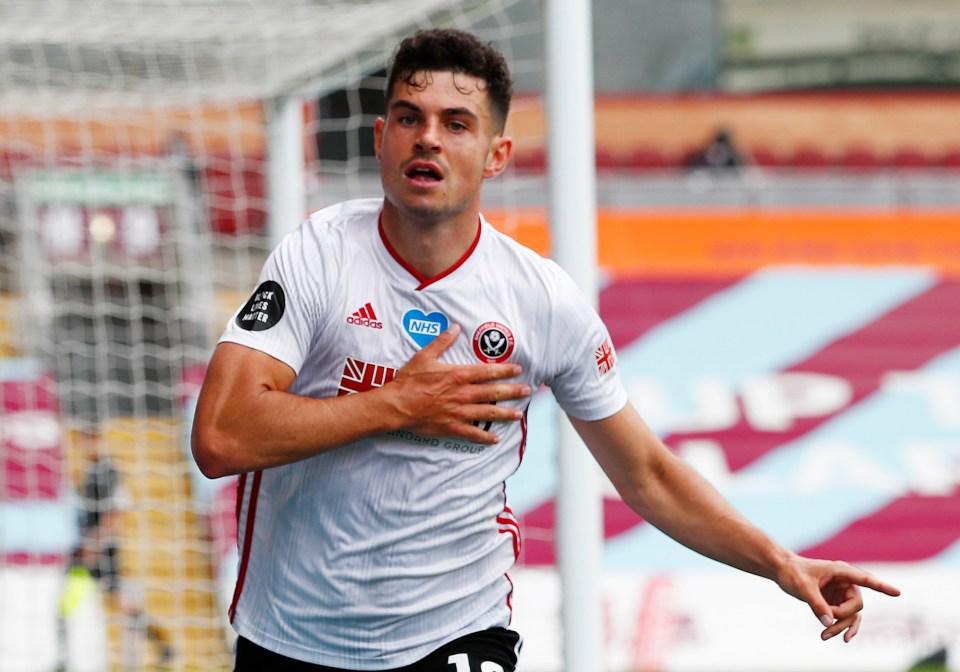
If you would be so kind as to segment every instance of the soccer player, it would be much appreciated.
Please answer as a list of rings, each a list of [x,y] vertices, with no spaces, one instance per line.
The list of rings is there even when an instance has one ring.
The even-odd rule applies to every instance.
[[[388,75],[385,114],[374,127],[384,198],[345,202],[314,213],[271,253],[250,300],[237,311],[216,347],[200,394],[192,436],[197,465],[209,478],[239,473],[239,574],[229,617],[238,633],[235,670],[401,670],[409,672],[506,672],[515,671],[521,636],[510,629],[512,584],[507,574],[520,548],[519,526],[506,501],[505,481],[521,464],[526,436],[525,414],[532,390],[547,384],[624,500],[640,515],[682,543],[709,557],[777,582],[784,591],[806,602],[823,625],[822,638],[856,635],[863,603],[858,585],[896,596],[897,589],[848,564],[803,558],[777,544],[738,514],[705,480],[671,453],[641,420],[621,385],[607,329],[561,269],[492,229],[479,212],[482,182],[503,172],[512,154],[512,140],[503,133],[513,86],[502,54],[462,31],[430,29],[401,42]]]
[[[112,465],[103,445],[103,438],[97,423],[89,422],[81,425],[76,432],[81,455],[84,460],[82,483],[78,493],[81,505],[78,518],[79,542],[73,552],[61,602],[61,620],[69,617],[70,592],[92,577],[102,588],[106,605],[112,612],[125,620],[125,635],[139,637],[142,632],[156,649],[158,665],[165,669],[172,663],[174,653],[169,634],[144,613],[142,592],[130,579],[122,577],[119,564],[119,537],[121,516],[131,505],[131,497],[121,479],[120,472]],[[132,660],[136,657],[136,643],[128,640],[125,655]],[[65,623],[60,622],[60,638],[65,637]],[[61,656],[66,656],[65,645],[61,640]]]

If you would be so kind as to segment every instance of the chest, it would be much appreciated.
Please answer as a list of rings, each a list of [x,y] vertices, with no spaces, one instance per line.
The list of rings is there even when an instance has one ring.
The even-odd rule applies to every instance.
[[[529,381],[536,384],[538,356],[545,346],[543,339],[544,329],[538,316],[543,313],[541,299],[534,293],[521,291],[505,282],[461,282],[432,290],[405,289],[379,280],[372,274],[341,283],[331,295],[312,350],[328,364],[328,380],[341,374],[342,368],[350,361],[393,369],[399,368],[415,354],[453,324],[461,326],[460,338],[441,356],[443,362],[463,364],[513,362],[522,366]]]

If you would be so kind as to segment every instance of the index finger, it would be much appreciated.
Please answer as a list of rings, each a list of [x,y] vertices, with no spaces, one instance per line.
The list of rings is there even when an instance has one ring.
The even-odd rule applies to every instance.
[[[430,358],[437,360],[441,355],[445,351],[455,342],[461,331],[459,324],[451,324],[448,329],[442,332],[420,350],[415,356]]]
[[[901,590],[891,584],[881,580],[868,572],[861,570],[854,574],[851,574],[848,578],[857,585],[894,597],[901,595]]]

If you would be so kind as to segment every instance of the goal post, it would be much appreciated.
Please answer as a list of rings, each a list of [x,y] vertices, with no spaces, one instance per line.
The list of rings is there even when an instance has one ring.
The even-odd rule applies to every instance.
[[[545,94],[548,136],[549,216],[553,233],[554,258],[566,269],[594,307],[598,307],[595,144],[594,139],[592,28],[590,0],[547,0],[545,16],[546,87]],[[559,417],[559,476],[557,498],[557,558],[561,589],[561,626],[563,633],[563,659],[566,672],[600,672],[604,666],[602,647],[604,640],[599,578],[603,543],[603,512],[599,468],[566,418]]]

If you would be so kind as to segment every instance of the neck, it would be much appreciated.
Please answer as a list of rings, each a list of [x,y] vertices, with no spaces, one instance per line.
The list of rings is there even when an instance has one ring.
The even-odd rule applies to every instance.
[[[476,241],[479,223],[479,212],[471,210],[466,211],[455,218],[433,221],[406,216],[385,200],[381,220],[383,233],[395,253],[424,280],[428,280],[447,271],[464,257]]]

